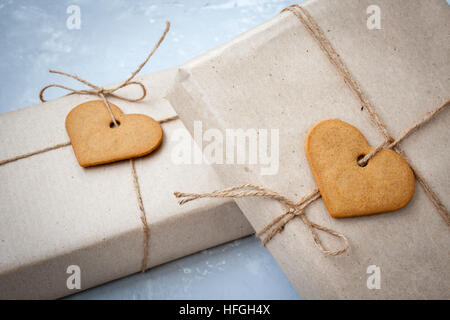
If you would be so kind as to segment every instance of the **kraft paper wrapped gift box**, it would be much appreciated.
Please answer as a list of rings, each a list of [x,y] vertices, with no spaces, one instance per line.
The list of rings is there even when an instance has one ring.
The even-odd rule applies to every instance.
[[[129,160],[90,168],[80,168],[70,145],[0,166],[0,299],[55,298],[77,292],[66,287],[66,280],[71,275],[66,273],[68,266],[77,265],[81,270],[81,290],[140,271],[143,254],[143,229]],[[173,140],[173,135],[190,137],[179,119],[162,124],[164,132],[163,142],[159,149],[148,156],[134,160],[147,219],[150,230],[147,266],[151,267],[252,233],[252,228],[232,200],[219,201],[187,207],[180,207],[173,196],[173,189],[182,188],[199,190],[218,186],[219,180],[212,168],[205,165],[177,165],[172,160],[173,149],[179,142]],[[6,159],[68,141],[64,125],[66,116],[73,107],[85,101],[97,99],[91,96],[71,95],[53,101],[5,114],[0,115],[0,160]],[[157,120],[176,114],[164,97],[173,80],[177,70],[171,69],[139,78],[150,92],[143,102],[135,103],[111,99],[125,113],[136,113],[147,114]],[[132,86],[121,90],[125,96],[135,97],[141,94]]]
[[[260,165],[214,165],[226,186],[252,183],[265,186],[296,201],[317,187],[305,155],[304,144],[307,132],[319,121],[337,118],[356,126],[374,147],[383,142],[383,136],[370,120],[367,111],[349,89],[312,35],[292,12],[286,11],[233,40],[183,65],[179,70],[176,85],[169,98],[189,131],[194,132],[194,121],[202,119],[203,129],[279,129],[279,169],[276,175],[261,175]],[[450,298],[449,255],[450,238],[449,227],[417,182],[412,202],[401,210],[369,216],[340,219],[332,219],[321,199],[305,209],[308,219],[347,235],[351,247],[343,254],[336,256],[325,255],[315,245],[307,228],[300,219],[294,219],[268,243],[267,247],[303,298]],[[450,97],[450,67],[449,58],[450,8],[444,0],[423,1],[353,0],[315,0],[302,3],[320,27],[371,101],[392,135],[397,137]],[[450,188],[449,135],[450,113],[448,107],[429,123],[407,138],[401,145],[412,164],[418,169],[446,207],[450,206]],[[259,230],[285,211],[278,202],[266,199],[245,198],[235,200],[255,229]],[[379,7],[381,29],[368,29],[367,20],[373,12],[366,9],[373,4]],[[370,289],[367,284],[371,264],[379,268],[380,289]],[[318,232],[326,248],[336,249],[342,245],[339,240]],[[213,199],[201,199],[187,204],[207,203]],[[210,192],[216,189],[205,189],[201,192]]]

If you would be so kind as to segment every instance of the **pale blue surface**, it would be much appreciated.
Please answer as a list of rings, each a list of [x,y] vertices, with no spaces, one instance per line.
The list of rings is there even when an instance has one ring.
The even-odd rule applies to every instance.
[[[39,103],[38,92],[44,85],[56,82],[79,88],[83,87],[75,82],[56,75],[48,74],[49,68],[76,74],[93,83],[101,85],[124,80],[144,59],[164,30],[166,20],[171,21],[172,27],[165,41],[142,71],[143,74],[179,65],[207,50],[215,47],[273,16],[294,1],[244,0],[223,0],[217,1],[195,0],[186,1],[102,0],[93,1],[83,0],[43,0],[37,1],[13,0],[0,0],[0,72],[2,76],[0,86],[0,112],[5,112],[33,104]],[[67,7],[73,3],[81,8],[81,30],[69,30],[66,26],[66,21],[69,16],[66,12]],[[66,92],[55,89],[48,92],[48,98],[55,98]]]
[[[22,0],[0,1],[0,75],[0,112],[6,112],[30,105],[39,103],[38,92],[46,84],[55,82],[81,89],[78,83],[47,73],[50,68],[76,74],[96,84],[102,85],[125,79],[145,57],[163,31],[165,21],[170,20],[173,26],[166,40],[142,72],[143,74],[179,65],[191,58],[226,41],[277,14],[282,9],[294,1],[242,0],[200,1],[135,1],[113,0],[92,1],[80,0],[66,1],[56,0],[26,1]],[[159,266],[143,274],[137,274],[81,293],[69,298],[109,299],[298,299],[299,297],[266,249],[254,238],[246,238]],[[69,30],[66,26],[66,9],[71,3],[81,7],[81,30]],[[66,92],[56,90],[49,92],[48,98],[55,98]]]

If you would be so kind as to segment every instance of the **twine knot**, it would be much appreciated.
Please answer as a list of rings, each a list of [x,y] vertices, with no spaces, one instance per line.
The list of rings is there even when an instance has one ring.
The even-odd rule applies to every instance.
[[[110,93],[110,91],[106,91],[106,89],[102,87],[100,87],[97,91],[96,89],[96,94],[101,95],[99,94],[103,94],[107,93],[106,94]]]

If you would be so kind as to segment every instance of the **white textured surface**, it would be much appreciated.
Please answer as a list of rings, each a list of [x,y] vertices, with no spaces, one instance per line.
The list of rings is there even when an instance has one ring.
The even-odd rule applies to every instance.
[[[228,40],[273,16],[294,1],[243,0],[199,1],[143,1],[105,0],[92,2],[85,0],[32,2],[21,0],[0,1],[0,41],[2,48],[0,55],[0,112],[7,112],[38,103],[38,92],[44,85],[55,82],[77,88],[81,88],[78,84],[48,73],[49,68],[76,74],[96,84],[102,85],[123,80],[145,57],[164,28],[164,20],[172,21],[172,28],[166,40],[143,71],[143,74],[179,65],[189,59]],[[70,298],[142,299],[299,299],[297,294],[267,251],[253,238],[246,238],[157,267],[143,274],[134,275],[81,293]],[[81,8],[81,30],[70,30],[66,27],[67,7],[72,4],[77,5]],[[65,93],[56,89],[48,94],[49,100]]]

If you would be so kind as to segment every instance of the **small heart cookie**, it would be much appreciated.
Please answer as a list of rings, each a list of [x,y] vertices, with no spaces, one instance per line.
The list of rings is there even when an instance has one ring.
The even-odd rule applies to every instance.
[[[109,103],[112,112],[119,126],[115,128],[110,115],[102,100],[87,101],[77,106],[67,115],[65,125],[75,154],[80,166],[85,167],[93,166],[147,155],[157,148],[161,144],[162,138],[162,129],[159,123],[150,117],[140,114],[124,114],[116,105]]]
[[[325,204],[331,216],[337,218],[366,215],[397,210],[405,206],[413,198],[415,181],[413,173],[409,165],[402,157],[392,150],[382,149],[362,168],[358,163],[358,159],[367,154],[373,149],[359,130],[348,123],[338,120],[328,120],[317,123],[309,132],[305,143],[306,155],[316,182]]]

